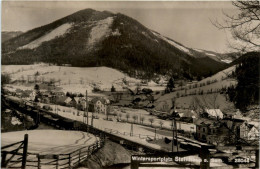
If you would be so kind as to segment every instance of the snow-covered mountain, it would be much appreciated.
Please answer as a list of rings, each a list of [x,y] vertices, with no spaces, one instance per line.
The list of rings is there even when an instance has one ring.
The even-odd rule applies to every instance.
[[[119,13],[115,14],[105,11],[101,12],[90,9],[82,10],[51,23],[31,30],[2,43],[2,64],[31,64],[37,62],[45,62],[59,65],[68,64],[72,66],[82,67],[105,66],[114,68],[123,71],[131,76],[145,78],[152,78],[157,74],[167,75],[174,74],[178,78],[193,78],[207,76],[220,70],[224,69],[227,63],[215,58],[212,53],[200,52],[187,47],[173,40],[147,28],[134,19]]]

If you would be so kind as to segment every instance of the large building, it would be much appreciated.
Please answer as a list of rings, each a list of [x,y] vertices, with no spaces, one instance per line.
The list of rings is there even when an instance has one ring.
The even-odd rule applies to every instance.
[[[100,113],[107,114],[108,112],[107,113],[108,107],[109,102],[110,104],[109,100],[108,100],[104,98],[100,98],[96,97],[97,98],[92,99],[90,104],[93,104],[95,114],[96,113]]]

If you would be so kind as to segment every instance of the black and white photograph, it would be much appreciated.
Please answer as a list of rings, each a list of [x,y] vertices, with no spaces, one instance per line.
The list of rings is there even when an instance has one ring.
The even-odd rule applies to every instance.
[[[205,169],[255,169],[259,168],[259,132],[260,104],[259,100],[260,35],[260,0],[243,1],[239,0],[228,1],[100,1],[52,0],[48,1],[38,0],[2,0],[1,5],[1,168],[6,169],[16,168],[21,169],[180,169],[184,168]]]

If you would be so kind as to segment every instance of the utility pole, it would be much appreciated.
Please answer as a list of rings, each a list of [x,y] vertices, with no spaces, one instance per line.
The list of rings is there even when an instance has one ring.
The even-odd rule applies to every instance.
[[[172,145],[172,152],[174,152],[174,139],[176,136],[176,148],[178,153],[178,139],[177,128],[176,121],[175,116],[176,118],[176,113],[174,110],[172,115],[173,117],[172,125],[173,129],[173,133],[172,138],[173,136]]]
[[[176,143],[177,151],[178,153],[178,133],[175,117],[174,119],[174,125],[176,138]]]
[[[175,137],[174,130],[174,126],[175,128],[174,123],[174,119],[173,117],[172,126],[173,133],[172,138],[173,136],[172,143],[172,152],[174,152],[174,135]]]
[[[131,125],[130,136],[133,136],[133,123],[131,123]]]
[[[153,140],[156,140],[156,127],[155,130],[155,139]]]
[[[92,112],[91,121],[91,125],[93,128],[93,124],[94,112]]]
[[[86,104],[85,111],[83,117],[83,122],[86,121],[86,116],[87,118],[87,129],[88,127],[88,94],[86,89],[86,97],[85,95],[86,99]]]

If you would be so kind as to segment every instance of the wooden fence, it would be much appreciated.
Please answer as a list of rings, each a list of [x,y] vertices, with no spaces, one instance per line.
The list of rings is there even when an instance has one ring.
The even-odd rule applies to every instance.
[[[97,141],[93,144],[85,147],[83,147],[72,152],[65,154],[50,154],[30,153],[28,152],[27,156],[26,167],[30,168],[45,169],[43,168],[50,169],[69,169],[79,164],[83,161],[89,158],[90,156],[104,145],[104,139],[102,138]],[[18,162],[7,168],[21,168],[21,167]]]
[[[1,147],[1,167],[4,168],[20,168],[25,169],[26,165],[27,156],[28,142],[28,134],[25,134],[24,136],[24,140]],[[18,152],[21,151],[22,149],[22,152]]]

